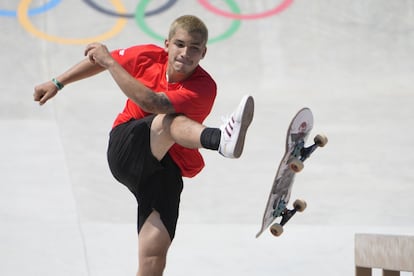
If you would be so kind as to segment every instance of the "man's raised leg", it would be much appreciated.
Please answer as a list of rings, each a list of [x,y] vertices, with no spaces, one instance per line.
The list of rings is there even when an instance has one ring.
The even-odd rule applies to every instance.
[[[151,131],[151,149],[155,157],[160,161],[171,146],[175,143],[187,148],[205,148],[216,149],[224,156],[230,158],[239,158],[243,152],[245,137],[249,126],[252,121],[254,112],[254,99],[250,96],[244,96],[236,110],[232,113],[224,124],[220,128],[212,129],[210,127],[209,137],[211,137],[213,145],[207,147],[201,142],[206,140],[201,136],[207,132],[203,132],[207,127],[181,114],[161,114],[156,116],[152,122]]]

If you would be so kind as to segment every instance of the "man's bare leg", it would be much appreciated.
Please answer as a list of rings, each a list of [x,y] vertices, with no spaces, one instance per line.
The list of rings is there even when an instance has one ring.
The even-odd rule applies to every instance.
[[[138,239],[139,268],[136,276],[162,276],[166,263],[167,252],[170,246],[171,242],[169,234],[166,228],[162,222],[159,213],[155,211],[153,211],[144,224],[140,232]]]
[[[203,148],[200,138],[203,132],[207,127],[192,120],[184,115],[176,114],[159,114],[154,119],[151,128],[151,149],[154,155],[157,159],[161,160],[171,146],[175,143],[187,148]],[[246,132],[253,118],[254,108],[254,101],[252,97],[247,95],[243,97],[242,101],[237,108],[228,119],[227,123],[220,127],[221,135],[220,141],[217,141],[219,153],[228,158],[239,158],[242,153]]]
[[[194,121],[183,115],[173,114],[166,115],[164,114],[160,114],[155,117],[152,123],[151,130],[151,150],[154,156],[159,160],[161,160],[175,142],[176,143],[187,148],[201,148],[200,138],[202,131],[207,127]]]

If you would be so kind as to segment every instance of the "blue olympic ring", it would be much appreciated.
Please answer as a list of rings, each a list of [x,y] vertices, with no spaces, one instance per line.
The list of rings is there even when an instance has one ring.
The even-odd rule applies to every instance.
[[[84,2],[90,6],[98,11],[110,16],[128,18],[134,18],[136,14],[132,14],[120,13],[110,10],[103,8],[91,0],[84,0]],[[168,2],[156,9],[149,11],[145,12],[145,16],[152,16],[160,13],[168,9],[174,5],[177,1],[178,0],[168,0]]]
[[[59,4],[60,4],[61,0],[51,0],[42,6],[29,10],[28,15],[31,16],[46,12],[47,11],[53,8]],[[0,16],[11,17],[17,17],[17,11],[5,10],[0,10]]]

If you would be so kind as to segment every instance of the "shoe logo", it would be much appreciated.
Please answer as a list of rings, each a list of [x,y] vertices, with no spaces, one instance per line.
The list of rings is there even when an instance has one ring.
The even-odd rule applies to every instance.
[[[232,116],[225,128],[226,133],[229,137],[230,138],[231,138],[234,124],[234,120]]]

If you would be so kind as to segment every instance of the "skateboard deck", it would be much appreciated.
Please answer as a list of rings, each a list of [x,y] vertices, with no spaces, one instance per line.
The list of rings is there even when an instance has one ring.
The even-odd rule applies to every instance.
[[[298,211],[303,211],[306,207],[306,202],[302,200],[296,200],[293,205],[295,209],[289,210],[287,207],[290,197],[292,188],[295,178],[296,173],[303,169],[303,163],[313,152],[318,147],[324,146],[327,142],[327,138],[322,135],[317,135],[314,140],[315,144],[305,148],[306,141],[313,127],[313,114],[309,108],[301,108],[293,118],[288,128],[286,138],[285,153],[279,165],[268,199],[263,217],[261,229],[257,234],[256,238],[260,236],[277,218],[281,217],[280,223],[276,223],[270,228],[272,235],[279,236],[283,231],[283,225]]]

